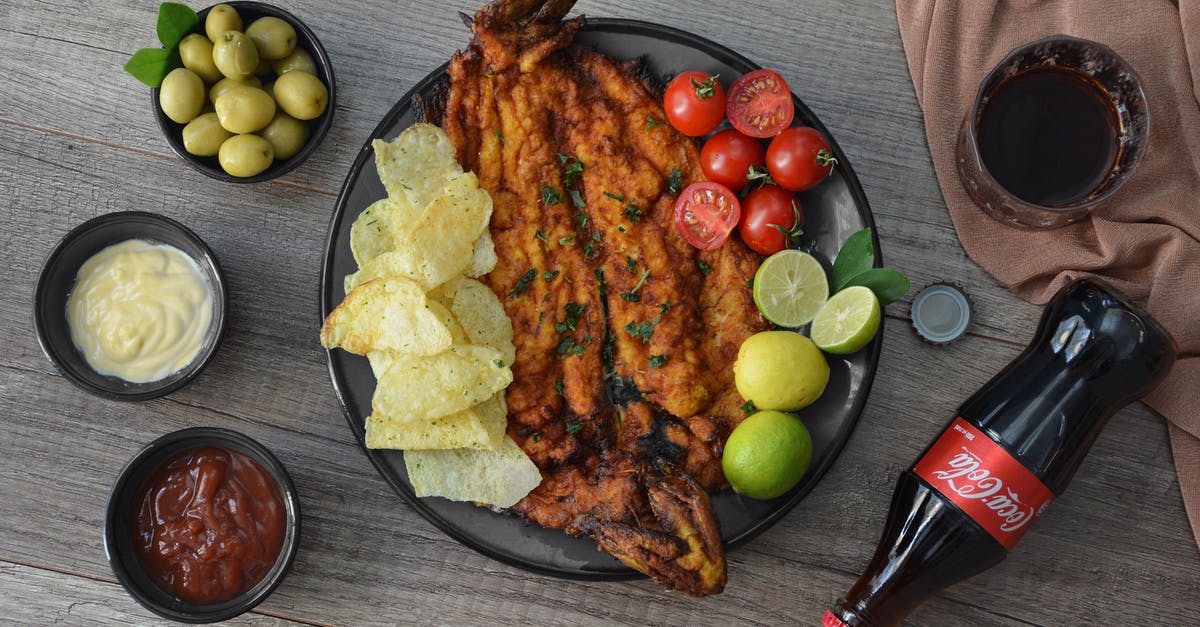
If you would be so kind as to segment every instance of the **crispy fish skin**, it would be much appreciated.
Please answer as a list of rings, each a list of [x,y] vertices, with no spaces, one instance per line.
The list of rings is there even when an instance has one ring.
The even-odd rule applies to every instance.
[[[543,483],[511,509],[532,522],[595,539],[603,549],[666,586],[697,597],[721,591],[725,581],[725,562],[719,528],[706,491],[723,487],[720,452],[730,430],[741,420],[740,401],[732,382],[732,366],[741,339],[768,326],[755,309],[747,282],[757,268],[757,257],[734,239],[719,250],[700,252],[688,246],[674,230],[672,178],[681,187],[701,177],[696,143],[663,124],[647,130],[646,118],[665,119],[658,99],[636,75],[633,67],[571,44],[583,20],[557,21],[572,3],[505,0],[481,8],[473,20],[474,40],[450,62],[450,86],[441,123],[465,168],[474,171],[495,202],[490,230],[500,262],[483,280],[499,297],[512,321],[517,354],[507,395],[510,435],[542,470]],[[576,160],[584,166],[581,175],[566,177],[564,169]],[[634,392],[631,396],[612,393],[617,381]]]

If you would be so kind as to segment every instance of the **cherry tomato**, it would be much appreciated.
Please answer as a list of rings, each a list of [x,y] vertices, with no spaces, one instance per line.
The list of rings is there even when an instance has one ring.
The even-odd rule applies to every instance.
[[[699,249],[710,250],[720,247],[728,238],[729,234],[738,223],[741,212],[737,196],[726,187],[718,183],[706,181],[691,184],[680,193],[674,210],[675,224],[678,232],[689,244]]]
[[[742,240],[753,250],[764,255],[774,254],[795,243],[802,233],[800,227],[804,221],[800,203],[794,194],[774,185],[766,185],[749,193],[742,201],[742,214],[738,227]]]
[[[719,125],[725,116],[726,99],[724,90],[714,75],[698,71],[690,71],[679,74],[668,84],[664,99],[664,108],[668,122],[676,129],[688,136],[700,136],[709,133]]]
[[[730,121],[737,130],[751,137],[762,138],[775,136],[790,125],[794,117],[794,106],[790,89],[784,79],[777,73],[771,70],[761,69],[745,74],[730,86],[727,108]]]
[[[823,180],[837,162],[826,139],[815,129],[808,127],[796,127],[786,129],[773,139],[766,152],[767,169],[772,178],[779,186],[791,191],[801,191],[811,188]]]
[[[736,191],[745,187],[750,166],[765,166],[765,152],[760,142],[756,139],[748,137],[732,129],[718,132],[706,141],[701,152],[701,167],[708,179],[722,184]]]

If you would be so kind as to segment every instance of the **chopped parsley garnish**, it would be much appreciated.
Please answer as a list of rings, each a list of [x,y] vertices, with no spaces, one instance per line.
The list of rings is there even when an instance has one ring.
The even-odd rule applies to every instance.
[[[665,314],[669,309],[669,304],[665,303],[660,303],[658,306],[660,311],[658,315],[657,315],[652,319],[652,323],[656,325],[660,323],[662,319]]]
[[[697,260],[697,266],[702,275],[706,277],[711,273],[712,269],[711,265],[701,260]]]
[[[560,274],[560,271],[556,269],[557,270],[548,270],[543,273],[543,278],[546,282],[550,282]]]
[[[556,323],[555,328],[558,333],[567,333],[576,330],[578,321],[581,315],[586,308],[586,304],[573,302],[564,305],[564,310],[567,317],[561,322]]]
[[[603,191],[604,196],[622,203],[624,202],[624,196],[619,196],[607,191]]]
[[[594,269],[594,274],[598,282],[598,291],[599,295],[602,299],[606,297],[607,293],[607,284],[603,268],[598,267]]]
[[[560,379],[556,380],[554,386],[555,394],[561,396],[563,395],[563,381]]]
[[[545,205],[550,205],[562,203],[562,197],[555,189],[547,185],[542,185],[541,190],[542,200]]]
[[[548,247],[548,240],[546,235],[541,230],[535,231],[535,238],[542,242]]]
[[[758,410],[753,401],[747,400],[740,408],[744,414],[748,416],[753,414],[757,412]]]
[[[540,442],[541,436],[542,438],[542,433],[539,431],[532,433],[532,439],[534,443]]]
[[[498,368],[504,368],[507,364],[502,360],[497,359],[493,362],[496,366]]]
[[[583,355],[587,346],[590,345],[592,337],[589,335],[584,338],[582,343],[575,343],[573,339],[569,336],[563,337],[556,349],[557,354],[559,358],[564,358],[572,355],[579,356]]]
[[[630,322],[625,325],[625,330],[633,337],[642,339],[645,344],[649,342],[654,333],[654,325],[650,322],[644,322],[638,323]]]
[[[590,257],[595,250],[596,244],[602,241],[602,237],[600,231],[595,231],[590,241],[584,246],[583,251],[585,258]]]
[[[654,368],[659,368],[663,367],[666,363],[667,359],[666,355],[653,355],[648,358],[649,367]]]
[[[626,258],[626,266],[628,270],[631,274],[636,272],[637,267],[637,263],[632,257],[628,256]]]
[[[494,135],[498,142],[503,145],[504,143],[504,138],[499,128],[495,128],[494,131]]]
[[[752,289],[753,287],[754,278],[752,277],[747,280],[746,284],[747,288]]]
[[[634,204],[628,204],[622,213],[631,221],[636,222],[640,221],[643,214],[643,210]]]
[[[571,235],[569,236],[563,237],[558,240],[558,244],[565,246],[570,246],[574,245],[575,241],[575,235]]]
[[[647,115],[646,122],[645,131],[649,131],[656,126],[663,124],[664,122],[655,119],[651,116]]]
[[[570,187],[575,180],[583,174],[585,167],[582,162],[573,156],[558,153],[557,156],[560,162],[564,166],[563,175],[563,182],[565,187]]]
[[[509,292],[508,297],[511,298],[515,298],[525,293],[531,283],[537,275],[537,271],[531,268],[518,280],[513,289]]]
[[[587,207],[580,193],[577,189],[573,188],[568,188],[567,191],[572,201],[573,205],[577,208],[582,208]]]
[[[608,365],[612,364],[615,352],[615,338],[610,331],[606,331],[601,354],[603,364]]]
[[[582,423],[576,422],[571,422],[566,425],[566,434],[575,434],[581,431],[583,427]]]
[[[638,283],[628,292],[623,293],[619,296],[625,300],[631,302],[640,302],[640,297],[637,293],[644,284],[650,275],[650,271],[647,268],[643,273]],[[655,325],[661,317],[661,313],[659,318],[655,320]]]
[[[622,233],[626,232],[626,228],[622,225],[617,225],[617,227],[618,231]]]
[[[588,223],[589,219],[588,215],[582,212],[576,212],[575,218],[580,228],[584,228]]]
[[[668,180],[668,189],[670,193],[677,194],[680,189],[682,181],[682,172],[677,168],[672,168]]]

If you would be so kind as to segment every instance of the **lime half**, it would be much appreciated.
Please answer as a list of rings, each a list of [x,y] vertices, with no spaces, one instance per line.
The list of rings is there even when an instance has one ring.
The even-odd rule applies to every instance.
[[[815,316],[810,332],[810,337],[821,350],[833,354],[850,354],[866,346],[874,337],[879,329],[881,318],[881,310],[879,302],[873,291],[863,286],[852,286],[842,290],[829,299]]]
[[[797,250],[787,249],[769,256],[760,266],[753,280],[753,295],[756,306],[767,320],[781,327],[797,328],[811,322],[828,298],[828,285],[824,269],[814,257]]]

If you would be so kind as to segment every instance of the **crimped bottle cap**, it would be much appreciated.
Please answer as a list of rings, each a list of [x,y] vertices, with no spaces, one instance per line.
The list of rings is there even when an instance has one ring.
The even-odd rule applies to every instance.
[[[960,287],[949,283],[933,283],[921,290],[914,298],[911,305],[911,323],[918,335],[924,340],[933,344],[945,344],[953,341],[965,334],[973,316],[973,307],[970,299]]]

